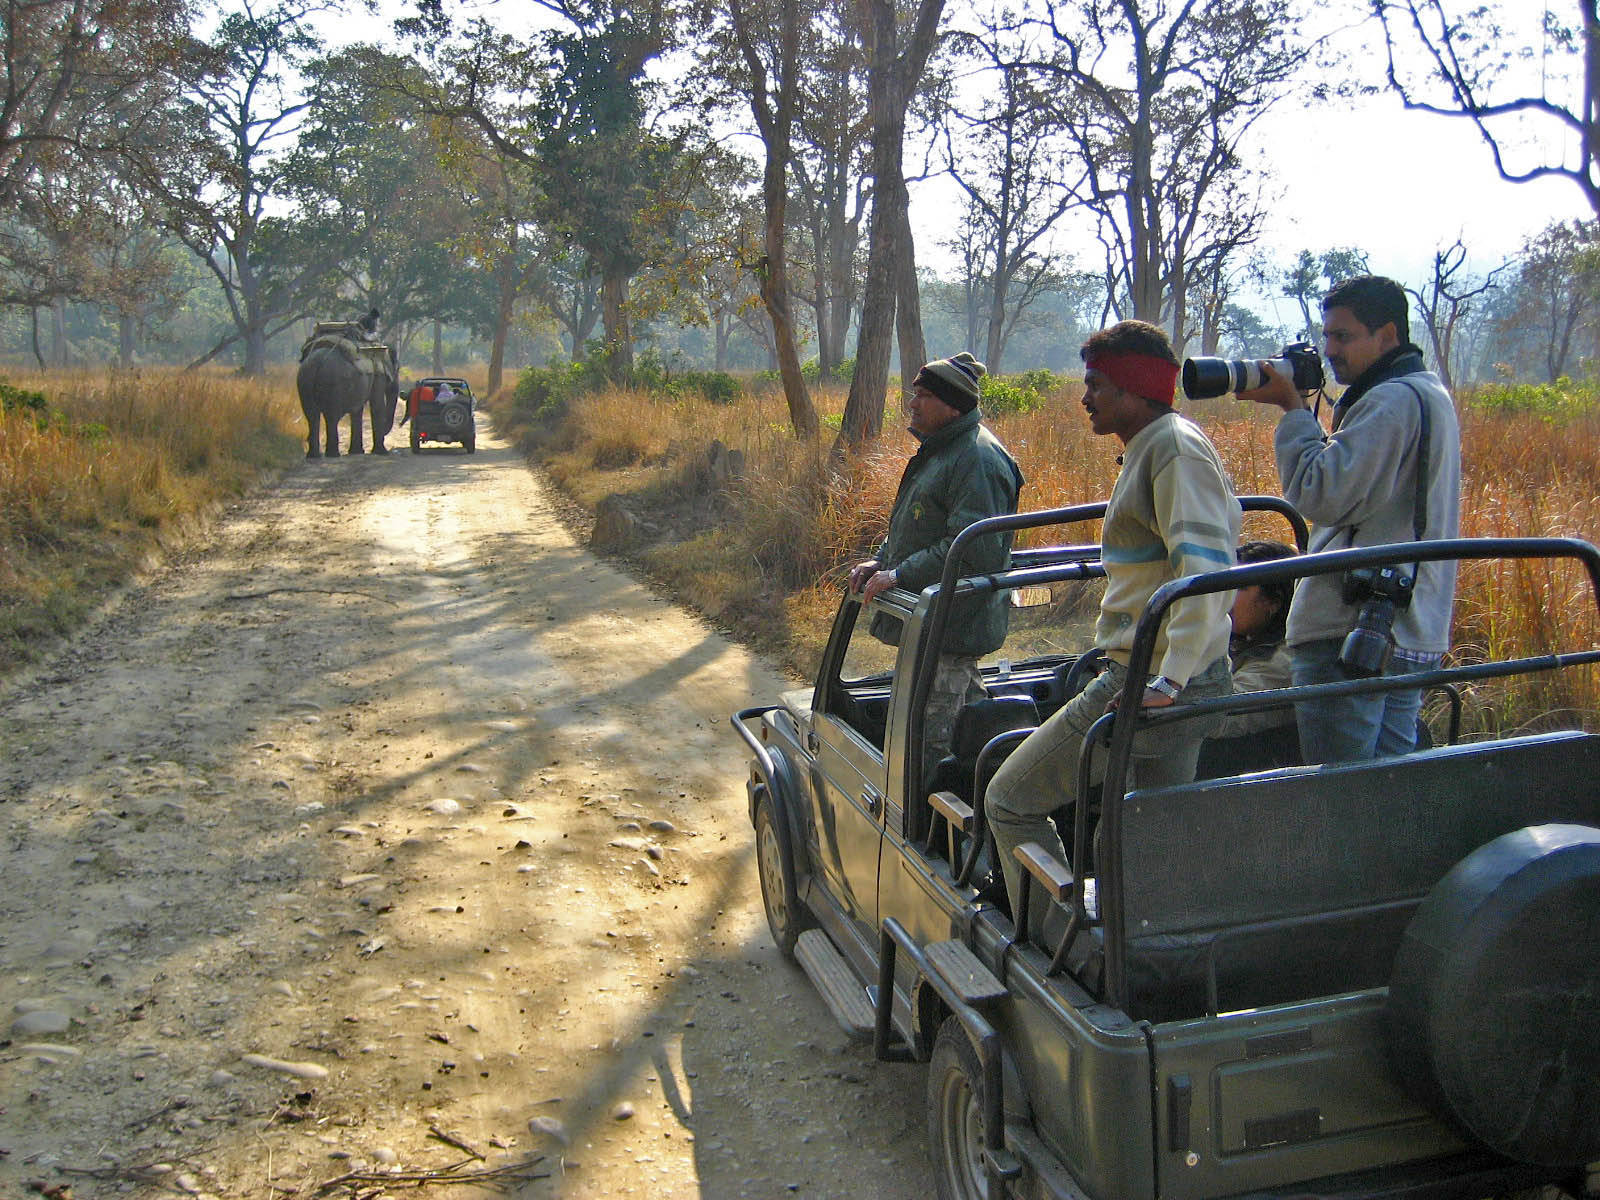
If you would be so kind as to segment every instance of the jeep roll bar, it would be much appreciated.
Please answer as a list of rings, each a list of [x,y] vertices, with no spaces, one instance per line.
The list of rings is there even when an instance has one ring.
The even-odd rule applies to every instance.
[[[1436,669],[1392,676],[1299,686],[1258,693],[1247,699],[1224,697],[1149,711],[1140,708],[1158,631],[1168,609],[1180,599],[1264,584],[1398,563],[1503,559],[1573,558],[1586,568],[1596,605],[1600,611],[1600,548],[1577,538],[1462,538],[1343,549],[1192,575],[1166,583],[1155,592],[1137,621],[1118,713],[1138,713],[1136,720],[1113,719],[1110,728],[1100,824],[1101,860],[1096,863],[1098,911],[1104,930],[1106,1002],[1125,1010],[1128,998],[1126,968],[1127,934],[1122,921],[1124,894],[1121,848],[1123,805],[1135,731],[1221,711],[1247,712],[1315,698],[1367,694],[1414,687],[1425,688],[1600,663],[1600,649]],[[1083,764],[1087,763],[1091,738],[1085,737]],[[1081,883],[1074,893],[1075,909],[1080,902]],[[1076,823],[1082,831],[1081,802]]]

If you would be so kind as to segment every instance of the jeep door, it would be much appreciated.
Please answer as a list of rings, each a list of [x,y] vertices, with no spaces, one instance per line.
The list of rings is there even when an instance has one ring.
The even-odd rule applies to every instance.
[[[813,705],[812,786],[816,815],[817,858],[826,874],[829,894],[855,923],[865,945],[876,945],[879,857],[886,807],[885,732],[896,650],[873,637],[857,601],[846,599],[821,671]],[[901,617],[879,600],[867,612]]]

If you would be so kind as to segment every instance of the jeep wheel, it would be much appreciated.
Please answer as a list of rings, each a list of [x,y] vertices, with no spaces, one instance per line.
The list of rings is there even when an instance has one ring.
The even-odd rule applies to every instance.
[[[815,924],[797,898],[795,872],[779,838],[775,816],[770,798],[763,794],[758,801],[754,820],[758,871],[765,913],[772,937],[782,955],[793,962],[795,945],[800,934]]]
[[[413,420],[410,424],[410,429],[409,434],[411,451],[414,455],[420,453],[420,435],[417,421]]]
[[[463,443],[466,453],[470,454],[475,453],[475,428],[469,427],[464,437]]]
[[[1579,1167],[1600,1157],[1600,964],[1593,952],[1594,931],[1600,927],[1600,830],[1581,825],[1548,824],[1506,834],[1472,852],[1442,878],[1414,915],[1395,957],[1388,1002],[1390,1030],[1399,1076],[1493,1150],[1517,1161],[1558,1168]]]
[[[940,1026],[931,1055],[928,1084],[929,1140],[933,1155],[938,1200],[985,1200],[988,1193],[983,1157],[984,1133],[981,1095],[982,1072],[977,1056],[959,1020],[950,1016]]]
[[[448,434],[452,436],[460,436],[471,425],[471,417],[465,406],[456,404],[448,404],[439,410],[438,418],[440,427]]]

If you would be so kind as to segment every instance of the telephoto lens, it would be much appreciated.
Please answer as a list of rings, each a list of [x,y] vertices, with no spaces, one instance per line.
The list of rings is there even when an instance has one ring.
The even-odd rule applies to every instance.
[[[1191,399],[1211,398],[1258,387],[1265,381],[1265,374],[1259,363],[1251,360],[1229,360],[1220,358],[1203,357],[1186,359],[1181,370],[1184,393]]]
[[[1293,380],[1297,392],[1308,393],[1323,387],[1324,375],[1320,358],[1315,348],[1307,341],[1286,345],[1277,357],[1267,362],[1256,360],[1233,360],[1211,357],[1189,358],[1182,364],[1182,381],[1185,394],[1189,399],[1205,399],[1262,387],[1267,381],[1265,367],[1270,364],[1279,373]]]
[[[1354,625],[1342,644],[1338,660],[1345,673],[1353,677],[1370,678],[1382,675],[1388,664],[1393,650],[1392,627],[1396,611],[1395,601],[1385,596],[1374,596],[1361,606]]]

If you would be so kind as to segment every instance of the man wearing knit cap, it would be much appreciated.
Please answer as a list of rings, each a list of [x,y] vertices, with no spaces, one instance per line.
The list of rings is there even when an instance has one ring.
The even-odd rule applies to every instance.
[[[1015,512],[1023,475],[995,435],[979,423],[979,381],[986,369],[969,352],[925,364],[916,376],[906,405],[911,431],[921,446],[905,468],[891,514],[888,535],[875,557],[852,568],[848,584],[868,603],[893,586],[917,593],[939,580],[953,538],[976,520]],[[933,767],[948,751],[955,718],[961,704],[984,695],[977,660],[1004,643],[1009,615],[1005,594],[963,597],[954,604],[925,713],[923,783],[930,779]],[[974,575],[1002,570],[1009,564],[1010,535],[979,538],[966,554],[961,572]],[[887,644],[899,644],[900,623],[881,611],[874,616],[871,632]]]
[[[1201,429],[1172,409],[1179,363],[1163,330],[1142,321],[1125,321],[1092,335],[1079,351],[1086,365],[1083,404],[1095,435],[1114,434],[1122,444],[1121,468],[1102,523],[1101,552],[1106,578],[1094,640],[1107,659],[1106,669],[1019,745],[992,779],[984,800],[1014,914],[1020,897],[1021,869],[1013,850],[1029,841],[1064,859],[1063,842],[1048,815],[1061,805],[1076,803],[1081,749],[1086,732],[1123,691],[1136,621],[1156,589],[1170,580],[1233,566],[1242,514],[1217,453]],[[1142,706],[1156,708],[1232,694],[1228,660],[1231,592],[1180,599],[1168,609],[1158,635]],[[1209,716],[1145,731],[1134,737],[1129,787],[1144,788],[1192,780],[1202,740],[1214,732],[1221,719]]]

